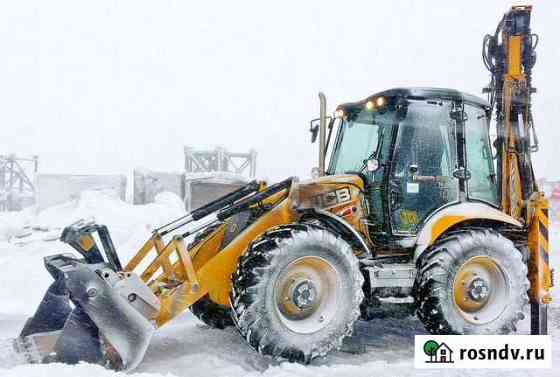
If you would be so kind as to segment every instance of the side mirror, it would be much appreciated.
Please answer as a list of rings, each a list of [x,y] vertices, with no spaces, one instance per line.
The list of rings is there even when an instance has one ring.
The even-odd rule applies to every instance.
[[[320,121],[321,120],[317,118],[310,121],[310,128],[309,130],[311,134],[311,143],[315,143],[316,140],[319,132]]]
[[[310,126],[309,130],[311,134],[311,143],[314,143],[317,139],[318,133],[319,135],[320,125],[320,118],[317,118],[310,121]],[[326,121],[329,121],[329,126],[332,130],[332,124],[333,118],[329,116],[327,118],[326,116]]]
[[[372,158],[365,161],[367,167],[367,171],[370,172],[374,172],[378,170],[379,168],[379,162],[377,159],[373,158]]]

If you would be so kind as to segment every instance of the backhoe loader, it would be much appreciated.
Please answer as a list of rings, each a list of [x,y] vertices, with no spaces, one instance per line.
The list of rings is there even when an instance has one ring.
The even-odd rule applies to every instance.
[[[506,334],[515,332],[519,321],[530,312],[532,334],[546,334],[552,277],[548,259],[548,202],[537,187],[530,156],[538,148],[531,112],[531,72],[535,62],[536,35],[530,31],[531,6],[515,6],[504,15],[494,34],[484,37],[483,60],[491,74],[489,101],[451,89],[423,88],[399,88],[382,91],[360,101],[339,105],[332,116],[327,116],[325,95],[320,94],[320,118],[311,123],[312,142],[318,139],[319,163],[312,179],[301,181],[293,177],[272,185],[254,181],[157,229],[129,262],[123,266],[106,227],[95,223],[78,222],[65,228],[60,238],[80,254],[61,254],[45,257],[45,265],[55,281],[13,345],[31,362],[99,363],[115,369],[130,370],[140,364],[154,331],[188,309],[211,327],[235,326],[249,345],[262,355],[305,363],[339,348],[359,318],[366,320],[395,312],[416,315],[431,334]]]

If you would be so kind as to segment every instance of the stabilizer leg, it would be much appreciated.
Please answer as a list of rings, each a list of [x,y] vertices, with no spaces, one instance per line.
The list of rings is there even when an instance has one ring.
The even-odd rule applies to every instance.
[[[548,305],[537,304],[535,303],[531,303],[531,335],[548,335],[547,317],[548,319]]]
[[[533,210],[533,214],[529,230],[528,246],[530,251],[530,255],[528,263],[528,275],[531,285],[529,292],[531,311],[531,334],[538,335],[547,335],[547,325],[548,305],[552,299],[550,292],[551,287],[553,286],[552,273],[549,262],[549,219],[548,215],[549,203],[542,192],[537,192],[531,199],[530,206]]]

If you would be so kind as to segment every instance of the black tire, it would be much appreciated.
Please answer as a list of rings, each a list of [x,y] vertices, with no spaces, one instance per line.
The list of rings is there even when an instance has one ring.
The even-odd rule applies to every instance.
[[[331,350],[340,348],[343,339],[352,333],[354,324],[360,313],[359,307],[363,297],[363,277],[359,269],[358,261],[348,243],[320,226],[308,224],[293,224],[276,228],[266,233],[250,245],[246,253],[240,258],[237,270],[232,277],[233,287],[231,297],[234,320],[240,333],[257,352],[274,358],[307,363],[317,357],[324,356]]]
[[[191,312],[200,320],[211,328],[223,329],[235,325],[231,317],[231,308],[218,304],[211,300],[209,296],[206,295],[190,306]]]
[[[231,311],[230,307],[221,305],[212,301],[208,295],[206,295],[190,306],[190,310],[193,314],[196,317],[208,326],[212,328],[222,329],[235,325],[231,317]],[[192,243],[189,244],[188,248],[190,249],[203,240],[223,224],[219,223],[209,227],[200,233],[196,235]]]
[[[453,233],[439,241],[427,251],[418,261],[419,269],[414,290],[415,302],[417,309],[417,315],[431,334],[506,334],[517,331],[516,325],[518,321],[524,318],[524,311],[529,301],[527,294],[529,283],[527,276],[527,267],[523,260],[522,252],[516,248],[512,242],[493,230],[466,230]]]

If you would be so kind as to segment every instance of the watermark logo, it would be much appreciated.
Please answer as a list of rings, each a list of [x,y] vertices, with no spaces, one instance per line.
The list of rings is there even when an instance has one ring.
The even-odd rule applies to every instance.
[[[440,336],[432,335],[416,335],[415,340],[415,368],[550,368],[552,363],[551,336],[519,335],[504,336],[492,335],[444,335]]]
[[[443,342],[439,343],[437,341],[430,339],[424,343],[423,350],[428,358],[427,363],[453,363],[453,351],[447,344]]]

